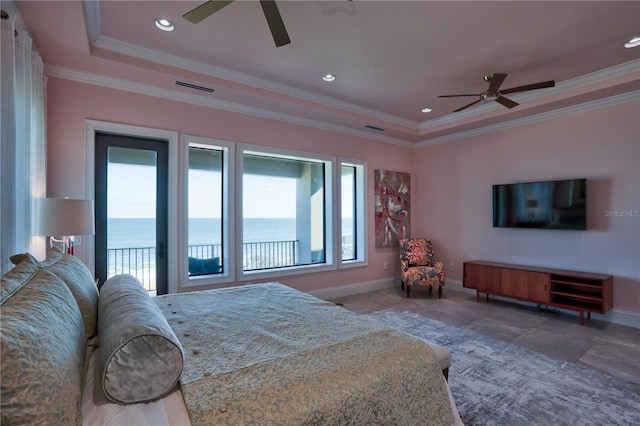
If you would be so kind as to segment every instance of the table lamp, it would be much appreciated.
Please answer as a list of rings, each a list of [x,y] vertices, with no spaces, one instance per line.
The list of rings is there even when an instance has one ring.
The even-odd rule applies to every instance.
[[[36,211],[37,222],[36,227],[36,235],[50,236],[50,246],[52,247],[56,244],[62,244],[63,251],[73,254],[73,236],[78,235],[92,235],[95,233],[94,220],[94,205],[92,200],[86,200],[50,198],[41,198],[37,200]]]

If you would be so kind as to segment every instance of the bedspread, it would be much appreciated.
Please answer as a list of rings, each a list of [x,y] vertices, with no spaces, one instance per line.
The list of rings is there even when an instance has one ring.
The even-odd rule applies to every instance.
[[[308,424],[391,424],[406,425],[415,424],[450,425],[454,420],[445,382],[432,349],[422,341],[357,315],[327,302],[277,283],[269,283],[207,291],[161,296],[155,299],[180,341],[185,352],[185,364],[180,383],[192,425],[221,424],[299,425]]]

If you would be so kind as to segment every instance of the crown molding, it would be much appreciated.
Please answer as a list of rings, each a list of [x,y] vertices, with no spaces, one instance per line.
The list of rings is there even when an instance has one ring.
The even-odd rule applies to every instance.
[[[262,78],[193,60],[182,58],[101,35],[101,31],[99,1],[83,1],[83,9],[86,27],[90,45],[97,48],[134,57],[161,64],[230,81],[307,101],[347,112],[365,116],[369,118],[401,126],[417,132],[418,126],[417,122],[393,115],[311,92]]]
[[[415,144],[399,139],[311,119],[216,99],[155,86],[49,64],[45,64],[45,74],[49,77],[65,79],[87,84],[94,85],[181,102],[267,119],[323,130],[390,144],[417,149],[433,145],[464,139],[483,134],[490,133],[601,108],[612,106],[622,103],[640,100],[640,91],[635,91],[535,115],[430,139],[426,139]]]
[[[514,95],[509,98],[519,103],[523,103],[553,95],[561,94],[582,87],[598,83],[619,77],[633,72],[637,73],[640,69],[640,59],[637,59],[588,74],[564,81],[557,84],[552,88],[541,89]],[[453,113],[431,120],[421,122],[418,126],[419,132],[421,133],[434,127],[453,123],[462,120],[503,108],[503,107],[495,102],[489,102],[474,108],[461,111],[457,113]]]
[[[93,44],[94,47],[168,66],[237,83],[329,107],[346,112],[365,116],[371,119],[386,122],[417,131],[418,127],[417,122],[333,98],[262,78],[194,60],[188,59],[154,50],[100,35]]]
[[[134,93],[156,97],[231,112],[313,128],[395,145],[412,148],[414,144],[400,139],[377,134],[366,131],[328,123],[320,121],[231,102],[179,91],[127,80],[55,65],[46,64],[45,73],[48,77],[52,77]]]
[[[87,32],[87,36],[89,45],[90,46],[97,40],[101,33],[101,21],[100,14],[99,1],[82,1],[82,7],[85,23],[85,28]]]
[[[415,145],[416,149],[434,145],[464,139],[483,134],[491,133],[503,130],[535,123],[588,111],[607,107],[627,102],[640,101],[640,91],[634,91],[584,103],[578,105],[561,108],[553,111],[538,114],[505,122],[456,133],[431,139],[427,139],[419,142]]]

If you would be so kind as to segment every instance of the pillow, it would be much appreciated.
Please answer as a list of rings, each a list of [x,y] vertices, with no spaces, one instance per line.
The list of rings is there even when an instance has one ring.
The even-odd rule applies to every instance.
[[[1,283],[1,306],[2,316],[1,339],[1,368],[0,372],[2,424],[57,424],[61,425],[80,424],[81,418],[80,409],[86,341],[82,316],[71,292],[62,280],[44,269],[39,269],[37,261],[30,255],[24,255],[21,262],[3,276]]]
[[[169,393],[175,386],[182,372],[184,358],[181,345],[159,308],[153,301],[136,277],[129,275],[118,275],[107,280],[101,288],[99,302],[98,326],[100,335],[100,376],[103,390],[108,399],[116,403],[127,404],[153,401]]]
[[[207,259],[203,259],[192,257],[188,257],[188,267],[190,275],[201,275],[208,274],[219,273],[221,269],[220,264],[220,258],[216,257]]]
[[[46,259],[39,263],[39,267],[43,268],[61,278],[70,289],[80,309],[85,327],[85,331],[87,342],[90,346],[96,346],[98,330],[97,325],[98,302],[99,294],[97,287],[91,273],[82,261],[78,258],[70,254],[65,254],[59,247],[54,247],[50,251]]]

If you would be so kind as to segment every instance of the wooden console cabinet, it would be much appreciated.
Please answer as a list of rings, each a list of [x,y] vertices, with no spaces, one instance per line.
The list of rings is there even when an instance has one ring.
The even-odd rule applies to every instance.
[[[491,294],[580,312],[580,325],[584,323],[583,313],[587,312],[589,320],[592,312],[603,314],[613,307],[613,276],[582,272],[525,266],[485,261],[470,261],[464,263],[463,287],[477,290],[477,302],[481,293],[485,293],[488,299]]]

